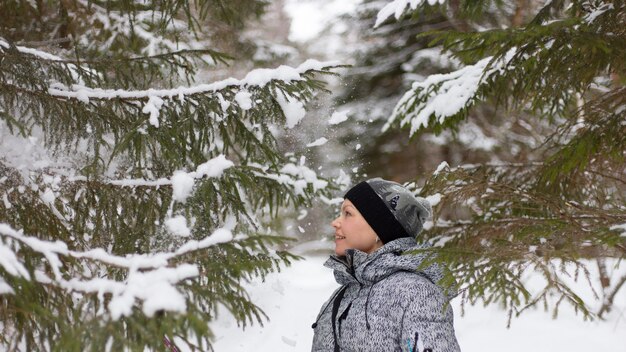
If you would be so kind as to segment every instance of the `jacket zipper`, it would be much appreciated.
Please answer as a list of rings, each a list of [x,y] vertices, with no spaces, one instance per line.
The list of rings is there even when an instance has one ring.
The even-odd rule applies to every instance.
[[[352,304],[352,301],[338,319],[338,336],[341,337],[341,325],[343,320],[346,320],[347,316]]]

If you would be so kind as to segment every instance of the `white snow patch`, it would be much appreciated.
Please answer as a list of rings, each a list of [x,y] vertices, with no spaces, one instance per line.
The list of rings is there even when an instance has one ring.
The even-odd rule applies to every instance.
[[[147,103],[143,106],[142,112],[150,115],[149,123],[155,127],[158,128],[160,124],[158,118],[160,113],[160,109],[162,108],[164,101],[160,97],[156,96],[150,96]],[[88,99],[88,94],[84,89],[80,89],[77,94]]]
[[[294,98],[288,96],[286,97],[282,94],[278,93],[276,96],[278,102],[282,109],[286,119],[286,126],[290,129],[296,126],[302,119],[305,116],[306,112],[302,103]]]
[[[583,17],[583,21],[590,23],[594,22],[598,17],[602,15],[606,12],[612,10],[614,10],[614,4],[612,3],[600,3],[601,5],[596,8],[592,9],[591,12],[590,12]],[[591,1],[587,2],[585,2],[585,5],[590,6],[597,6],[594,4],[592,5]]]
[[[429,5],[442,4],[447,0],[395,0],[386,5],[378,12],[376,20],[374,27],[375,28],[382,24],[385,20],[393,15],[396,20],[400,18],[405,11],[406,7],[409,6],[410,10],[415,10],[416,8],[424,3],[428,3]]]
[[[194,178],[189,174],[183,171],[176,171],[171,179],[173,192],[173,199],[179,202],[184,203],[191,194],[193,189],[194,183]]]
[[[210,177],[220,177],[226,169],[235,166],[233,162],[226,159],[224,155],[220,155],[198,166],[195,172],[176,171],[172,177],[171,181],[173,192],[173,200],[184,203],[191,194],[193,189],[195,179],[201,178],[205,176]]]
[[[160,178],[156,180],[136,179],[127,179],[111,180],[105,181],[106,183],[118,186],[127,187],[146,186],[157,187],[167,185],[172,185],[172,180],[165,178]],[[69,181],[74,181],[83,180],[83,177],[72,177]]]
[[[432,205],[430,206],[434,207],[439,204],[442,198],[442,195],[439,193],[438,193],[431,195],[424,198]]]
[[[13,288],[6,283],[1,277],[0,279],[0,295],[5,294],[14,294],[14,292]]]
[[[83,103],[88,104],[90,100],[88,94],[86,94],[86,92],[82,90],[80,90],[76,96],[76,99]],[[146,113],[146,111],[143,112]]]
[[[621,233],[620,237],[626,237],[626,223],[622,223],[624,224],[619,224],[611,226],[610,229],[611,230],[620,231]]]
[[[191,233],[190,229],[187,226],[187,220],[183,215],[179,215],[165,220],[165,225],[168,232],[175,235],[183,237],[188,237]]]
[[[9,274],[16,277],[23,277],[30,280],[30,275],[28,271],[22,264],[18,259],[12,249],[6,246],[0,241],[0,266]],[[0,224],[0,226],[4,226],[4,224]],[[2,230],[0,227],[0,234]]]
[[[335,206],[340,204],[345,200],[341,197],[331,198],[324,197],[326,196],[320,195],[322,196],[319,196],[321,201],[326,204],[330,206]]]
[[[151,318],[158,310],[163,310],[175,312],[184,313],[186,309],[186,304],[184,296],[171,284],[200,275],[197,266],[189,264],[183,264],[175,268],[163,267],[148,272],[131,271],[128,277],[126,286],[118,293],[113,296],[108,306],[113,320],[116,320],[123,316],[130,316],[136,299],[143,301],[142,308],[145,315]]]
[[[328,139],[324,137],[322,137],[306,145],[306,147],[314,147],[323,145],[327,143],[328,141]]]
[[[8,209],[12,208],[12,205],[9,200],[8,197],[7,193],[4,193],[2,199],[3,203],[5,208]]]
[[[41,195],[41,200],[46,204],[51,204],[55,201],[56,197],[54,193],[50,188],[46,188],[46,189]]]
[[[442,161],[438,166],[433,175],[436,176],[442,171],[447,168],[449,169],[450,168],[448,163],[446,162],[448,161]]]
[[[192,240],[188,242],[179,248],[176,252],[177,255],[183,254],[192,251],[209,247],[216,244],[228,242],[234,238],[232,233],[230,229],[226,228],[220,228],[213,232],[212,235],[207,237],[200,241]]]
[[[350,186],[352,182],[350,177],[351,176],[342,170],[344,169],[340,169],[339,171],[339,175],[334,180],[337,185],[343,188],[346,188]]]
[[[252,94],[247,91],[243,90],[238,92],[237,93],[234,98],[235,100],[242,110],[248,110],[252,108],[252,99],[251,101]]]
[[[197,167],[195,177],[200,178],[205,176],[210,177],[220,177],[226,169],[234,166],[234,163],[226,158],[224,155],[220,155],[202,164]]]
[[[226,112],[227,110],[230,106],[230,102],[224,99],[223,95],[220,93],[218,93],[217,96],[220,103],[220,105],[222,112]]]
[[[345,109],[334,112],[328,122],[329,125],[336,125],[341,123],[345,121],[349,118],[347,114],[351,111],[348,109]]]

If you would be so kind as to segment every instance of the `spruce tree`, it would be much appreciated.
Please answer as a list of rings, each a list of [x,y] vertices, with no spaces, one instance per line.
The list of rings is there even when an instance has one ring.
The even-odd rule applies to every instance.
[[[435,137],[429,129],[409,137],[404,131],[397,129],[387,129],[382,135],[380,131],[396,103],[415,80],[420,80],[432,74],[445,73],[460,68],[463,63],[446,53],[442,53],[437,46],[429,47],[429,38],[417,35],[435,29],[450,28],[463,28],[464,24],[454,17],[453,13],[425,12],[412,17],[405,16],[377,28],[372,28],[377,14],[386,3],[378,1],[364,1],[351,16],[342,19],[343,25],[349,29],[345,51],[354,62],[344,75],[346,83],[338,93],[337,101],[340,110],[348,110],[351,117],[357,121],[358,127],[338,131],[341,141],[350,147],[358,143],[363,147],[349,155],[362,171],[402,182],[434,169],[442,159],[455,163],[480,163],[493,160],[512,160],[510,143],[523,154],[528,148],[526,144],[533,142],[532,138],[514,138],[503,133],[513,121],[500,121],[494,118],[490,105],[482,105],[470,112],[472,117],[456,135],[446,131]],[[485,14],[487,18],[500,19],[494,13]]]
[[[503,304],[512,315],[539,304],[551,308],[555,315],[561,303],[569,303],[586,317],[601,317],[609,310],[616,293],[625,286],[626,277],[611,277],[606,258],[623,259],[626,255],[626,180],[624,171],[626,164],[626,69],[623,58],[626,53],[626,7],[623,1],[552,1],[548,3],[488,1],[410,1],[396,0],[388,3],[378,14],[376,25],[384,28],[390,17],[415,19],[429,13],[445,14],[465,24],[457,28],[425,32],[418,35],[464,63],[464,67],[448,73],[430,76],[413,84],[396,105],[383,130],[405,127],[412,136],[427,132],[459,131],[477,108],[488,105],[496,118],[507,120],[523,115],[546,128],[528,130],[541,141],[517,162],[481,163],[451,167],[444,162],[418,191],[430,196],[437,209],[433,225],[426,235],[435,244],[436,260],[444,262],[452,269],[446,280],[449,285],[456,280],[469,300]],[[599,270],[600,282],[595,293],[603,304],[593,309],[572,290],[570,279],[587,280],[590,270]],[[543,290],[529,291],[524,278],[531,271],[544,278]],[[499,12],[501,21],[492,21],[483,14]],[[590,267],[585,259],[595,261],[598,265]]]
[[[252,70],[242,79],[229,78],[208,83],[195,80],[197,76],[234,60],[221,49],[239,49],[238,33],[250,19],[258,18],[268,3],[256,0],[220,1],[36,1],[13,0],[0,2],[0,247],[0,349],[71,351],[174,350],[172,343],[198,350],[211,350],[211,332],[207,323],[214,318],[219,305],[225,306],[243,326],[267,318],[242,288],[242,281],[269,273],[297,257],[276,249],[288,239],[273,233],[269,225],[281,208],[303,206],[319,195],[328,195],[329,181],[319,178],[298,155],[278,151],[275,129],[295,126],[305,113],[305,104],[325,87],[318,75],[331,74],[336,64],[309,60],[296,67]]]

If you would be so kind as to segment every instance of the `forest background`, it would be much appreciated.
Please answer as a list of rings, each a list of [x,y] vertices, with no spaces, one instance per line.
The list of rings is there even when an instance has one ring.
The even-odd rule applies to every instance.
[[[216,337],[223,342],[224,330],[206,323],[225,316],[245,326],[271,319],[258,305],[272,298],[249,285],[298,258],[294,253],[314,261],[333,250],[328,223],[345,187],[364,178],[378,176],[403,182],[434,205],[435,215],[423,237],[435,244],[434,253],[452,269],[442,284],[459,283],[462,302],[498,308],[515,330],[515,317],[543,307],[547,319],[566,307],[579,313],[573,319],[594,319],[615,332],[623,318],[626,216],[624,180],[626,90],[624,86],[625,14],[623,1],[550,2],[516,1],[241,1],[135,1],[6,1],[1,4],[0,73],[1,80],[0,205],[0,276],[2,348],[10,350],[160,349],[171,340],[184,349],[210,350]],[[279,343],[266,348],[306,350],[306,341],[282,334]],[[289,280],[272,277],[275,294],[290,292]],[[599,335],[615,352],[624,346]],[[296,273],[306,260],[293,263]],[[277,324],[294,324],[278,317]],[[312,283],[322,276],[311,274]]]

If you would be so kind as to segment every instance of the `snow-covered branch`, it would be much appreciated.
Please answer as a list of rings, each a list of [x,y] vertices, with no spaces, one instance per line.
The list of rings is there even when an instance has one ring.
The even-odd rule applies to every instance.
[[[57,84],[50,87],[48,91],[53,96],[84,101],[91,99],[101,99],[108,100],[117,98],[134,100],[155,97],[163,99],[173,99],[178,98],[183,100],[185,96],[215,92],[225,89],[232,86],[243,87],[263,87],[272,81],[281,81],[286,83],[303,80],[303,75],[308,71],[323,71],[341,64],[337,61],[330,61],[322,62],[310,59],[295,68],[283,65],[274,69],[256,69],[251,71],[242,79],[229,78],[211,83],[198,85],[189,87],[181,87],[170,89],[159,89],[137,90],[108,89],[92,88],[79,85],[75,85],[71,87],[67,87]]]
[[[23,54],[31,55],[39,59],[56,62],[66,62],[64,59],[56,55],[40,50],[24,46],[16,45],[15,48],[17,51]],[[73,63],[67,63],[67,68],[70,72],[73,78],[81,83],[79,72],[78,74],[78,66]],[[10,48],[10,44],[0,36],[0,48],[3,50],[7,50]],[[81,69],[92,74],[96,74],[96,71],[90,69],[84,66],[80,66]]]
[[[195,171],[187,172],[181,170],[177,171],[169,178],[161,178],[153,180],[147,179],[122,179],[106,180],[102,183],[116,186],[125,187],[154,187],[171,186],[173,190],[173,199],[179,202],[184,202],[191,194],[195,181],[207,177],[212,178],[221,176],[225,170],[235,166],[233,162],[225,158],[225,155],[220,155],[198,166]],[[313,187],[314,193],[324,188],[328,185],[328,181],[318,178],[317,173],[304,165],[305,160],[301,159],[299,164],[289,162],[280,167],[279,172],[270,172],[270,166],[252,163],[248,165],[253,171],[254,176],[273,180],[284,186],[291,187],[295,195],[303,195],[306,188],[309,184]],[[71,182],[82,181],[87,181],[87,178],[83,176],[76,176],[67,178]]]
[[[85,294],[96,294],[103,304],[108,302],[108,310],[113,320],[130,315],[135,304],[140,304],[145,315],[151,316],[158,310],[185,312],[186,302],[184,297],[175,286],[186,279],[196,277],[199,272],[195,265],[183,264],[172,266],[172,262],[189,253],[232,240],[232,231],[237,223],[231,218],[224,227],[216,230],[211,235],[199,240],[190,240],[171,252],[162,252],[121,256],[113,255],[101,248],[95,248],[84,251],[71,250],[65,242],[61,241],[50,242],[26,235],[6,224],[0,224],[0,264],[9,275],[32,281],[33,275],[27,270],[22,258],[24,249],[28,248],[41,256],[48,269],[39,268],[34,271],[34,281],[43,284],[52,285],[69,292]],[[194,180],[205,177],[220,177],[224,170],[234,165],[222,155],[199,165],[196,170],[188,173],[180,171],[168,179],[164,178],[156,180],[111,180],[105,183],[121,186],[156,186],[171,185],[173,190],[173,198],[179,201],[184,201],[192,191]],[[81,269],[76,270],[68,269],[66,259],[72,258],[84,263],[78,267],[112,268],[121,268],[127,271],[124,280],[118,280],[105,277],[93,277]],[[0,294],[14,294],[15,290],[2,278],[0,285]],[[52,206],[56,195],[48,188],[47,205]],[[168,221],[172,219],[166,219],[165,226],[171,227]],[[74,178],[70,181],[79,181],[81,178]],[[50,278],[46,272],[53,273]],[[191,188],[187,183],[191,179]]]
[[[15,46],[18,51],[23,53],[32,55],[45,60],[56,61],[63,61],[63,58],[49,53],[47,52],[31,48],[17,45]],[[7,41],[0,37],[0,47],[7,49],[11,47]]]
[[[601,2],[585,1],[580,5],[584,10],[588,12],[583,18],[583,21],[587,23],[591,23],[595,21],[598,17],[602,16],[606,13],[615,9],[614,3],[608,2],[605,3]]]
[[[184,244],[174,251],[149,254],[135,254],[122,257],[110,254],[100,247],[83,252],[70,250],[63,241],[51,242],[28,236],[4,223],[0,223],[0,264],[9,275],[31,281],[32,277],[20,258],[20,252],[26,247],[41,255],[53,273],[52,279],[42,270],[36,269],[34,273],[35,281],[39,283],[56,286],[67,291],[86,294],[96,293],[104,305],[104,294],[112,296],[107,306],[113,320],[132,314],[132,307],[141,302],[144,314],[151,317],[158,310],[181,312],[187,310],[184,296],[176,289],[175,285],[185,280],[198,276],[199,272],[195,265],[185,264],[170,267],[170,262],[182,255],[233,240],[232,231],[235,223],[231,221],[226,227],[219,229],[200,241],[192,240]],[[98,264],[123,268],[128,271],[124,280],[110,279],[106,277],[90,278],[84,274],[67,278],[62,272],[64,268],[61,257],[89,260]],[[0,293],[14,293],[14,289],[4,281],[0,281]],[[10,246],[11,242],[20,242],[20,246]]]
[[[493,57],[485,58],[476,63],[450,73],[430,75],[424,82],[414,82],[411,89],[405,93],[395,107],[389,119],[383,127],[384,132],[400,118],[400,127],[410,125],[410,134],[412,135],[421,128],[428,127],[430,117],[434,116],[437,123],[442,124],[447,118],[455,115],[472,104],[480,87],[493,75],[504,69],[514,54],[514,49],[506,54],[504,58],[495,61]]]
[[[52,96],[67,99],[75,99],[87,104],[92,100],[109,100],[113,99],[136,100],[148,100],[144,104],[142,112],[150,115],[149,123],[155,127],[159,127],[159,112],[167,104],[166,100],[172,100],[177,99],[182,102],[189,96],[201,95],[231,88],[242,89],[248,89],[252,87],[264,87],[272,81],[277,81],[288,83],[305,80],[304,75],[312,71],[322,72],[341,65],[338,61],[322,62],[310,59],[295,68],[283,65],[273,69],[256,69],[251,71],[242,79],[229,78],[215,82],[188,87],[181,87],[169,89],[130,90],[93,88],[78,84],[67,87],[59,83],[52,84],[47,92]],[[275,97],[283,110],[289,128],[294,127],[304,115],[305,111],[302,102],[277,92]],[[243,92],[247,95],[238,94],[235,98],[242,110],[249,110],[253,104],[248,92]]]
[[[423,4],[433,5],[445,3],[446,0],[393,0],[393,1],[384,6],[378,13],[374,27],[378,27],[387,19],[393,15],[397,21],[406,10],[407,6],[409,7],[409,10],[413,11],[417,9],[417,7]]]
[[[626,238],[626,223],[620,223],[622,224],[617,224],[610,227],[610,230],[616,231],[620,233],[620,237]]]
[[[32,1],[5,16],[12,16],[10,33],[0,38],[0,83],[0,295],[8,308],[2,311],[0,349],[64,350],[104,348],[108,350],[163,349],[163,336],[199,341],[200,350],[210,350],[212,333],[205,323],[215,318],[219,305],[225,306],[244,326],[266,316],[247,293],[242,281],[269,273],[294,259],[289,253],[278,252],[288,240],[272,225],[283,210],[308,206],[315,197],[329,194],[328,183],[301,159],[280,149],[278,125],[294,127],[305,117],[307,104],[327,89],[322,76],[332,73],[342,63],[310,60],[296,66],[279,66],[282,61],[267,62],[275,68],[249,71],[248,54],[237,55],[241,61],[217,50],[247,47],[256,40],[245,28],[253,24],[255,32],[266,10],[266,0],[246,0],[245,4],[177,1],[101,1],[75,0],[69,5],[55,0],[42,10]],[[237,62],[224,71],[204,70],[212,62]],[[215,38],[221,41],[217,47],[209,44]],[[228,71],[235,77],[221,80]],[[31,20],[36,11],[42,20]],[[199,80],[213,74],[220,78]],[[59,47],[54,38],[64,39]]]
[[[190,34],[183,40],[175,40],[167,38],[168,33],[173,36],[181,33],[186,35],[188,31],[187,23],[182,20],[166,14],[161,11],[133,9],[132,14],[101,6],[91,1],[79,0],[75,11],[89,13],[85,19],[85,23],[92,24],[100,24],[93,33],[87,32],[85,36],[81,37],[81,45],[91,48],[97,45],[99,50],[110,50],[114,45],[119,37],[128,37],[134,36],[143,42],[142,54],[151,56],[162,53],[184,49],[198,49],[202,47],[206,47],[208,43],[197,42]],[[93,40],[92,36],[102,36],[103,32],[107,34],[107,38],[104,42]],[[160,24],[165,24],[161,30],[155,32],[154,27]],[[76,12],[75,17],[81,16]]]
[[[329,183],[325,180],[319,179],[314,171],[304,165],[304,159],[301,159],[300,164],[288,163],[281,167],[278,173],[267,172],[267,167],[259,165],[257,165],[263,172],[255,171],[254,174],[256,176],[271,179],[277,181],[279,184],[292,187],[296,195],[304,195],[308,185],[312,186],[315,192],[326,187]]]

